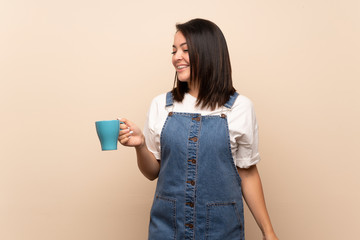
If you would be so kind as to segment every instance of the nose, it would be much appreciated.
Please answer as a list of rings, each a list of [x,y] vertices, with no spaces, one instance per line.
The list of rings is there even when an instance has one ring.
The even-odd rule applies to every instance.
[[[174,55],[175,60],[179,60],[183,59],[183,52],[179,50],[177,51],[176,52]]]

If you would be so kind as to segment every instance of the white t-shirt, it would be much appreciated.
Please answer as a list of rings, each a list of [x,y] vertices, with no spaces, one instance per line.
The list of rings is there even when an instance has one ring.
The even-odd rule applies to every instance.
[[[247,168],[259,162],[260,158],[258,150],[258,127],[252,102],[246,97],[242,95],[239,95],[231,109],[224,107],[217,108],[213,112],[209,109],[201,109],[196,107],[196,98],[191,95],[186,93],[182,102],[178,102],[174,101],[173,105],[169,107],[165,107],[166,103],[166,92],[154,98],[149,109],[147,121],[144,128],[144,134],[146,143],[148,148],[154,155],[156,159],[161,160],[160,139],[161,132],[164,124],[169,112],[176,112],[197,113],[203,115],[220,115],[223,113],[227,115],[228,124],[232,155],[234,160],[235,165],[241,168]]]

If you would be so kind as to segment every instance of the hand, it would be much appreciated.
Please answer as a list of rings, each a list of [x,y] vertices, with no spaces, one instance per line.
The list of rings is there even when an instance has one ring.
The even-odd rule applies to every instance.
[[[140,147],[144,145],[145,144],[145,140],[144,136],[142,132],[135,124],[124,118],[120,119],[117,120],[119,120],[123,122],[125,122],[120,124],[120,128],[118,140],[122,145],[130,147]]]

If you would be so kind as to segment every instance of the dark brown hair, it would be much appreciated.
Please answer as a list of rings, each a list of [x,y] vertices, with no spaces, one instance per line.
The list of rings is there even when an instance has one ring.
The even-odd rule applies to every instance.
[[[182,33],[186,39],[189,54],[190,66],[190,82],[199,87],[199,91],[197,101],[197,106],[204,108],[208,107],[213,110],[217,107],[224,105],[229,99],[232,94],[236,91],[233,86],[232,81],[230,60],[227,46],[225,38],[221,30],[217,25],[210,21],[202,19],[194,19],[182,24],[176,24],[176,29]],[[172,91],[175,101],[182,102],[184,95],[188,90],[188,83],[177,80],[177,74],[175,74],[174,86]]]

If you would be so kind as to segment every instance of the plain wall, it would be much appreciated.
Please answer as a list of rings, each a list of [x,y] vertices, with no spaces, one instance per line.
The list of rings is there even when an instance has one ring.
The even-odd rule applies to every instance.
[[[94,125],[95,121],[125,117],[143,127],[152,97],[172,89],[174,70],[171,64],[171,54],[175,24],[199,17],[214,21],[223,31],[227,39],[231,57],[234,83],[238,91],[251,99],[254,103],[260,130],[260,152],[262,159],[258,166],[261,175],[268,208],[275,230],[280,239],[302,240],[307,239],[358,239],[360,207],[360,152],[360,103],[359,99],[360,61],[360,3],[356,0],[288,0],[216,1],[207,0],[191,1],[169,1],[67,0],[57,1],[35,0],[0,0],[0,240],[85,240],[146,239],[150,208],[156,183],[149,181],[138,171],[134,149],[119,146],[117,151],[101,152]],[[246,209],[246,239],[261,239],[261,233],[249,211]]]

